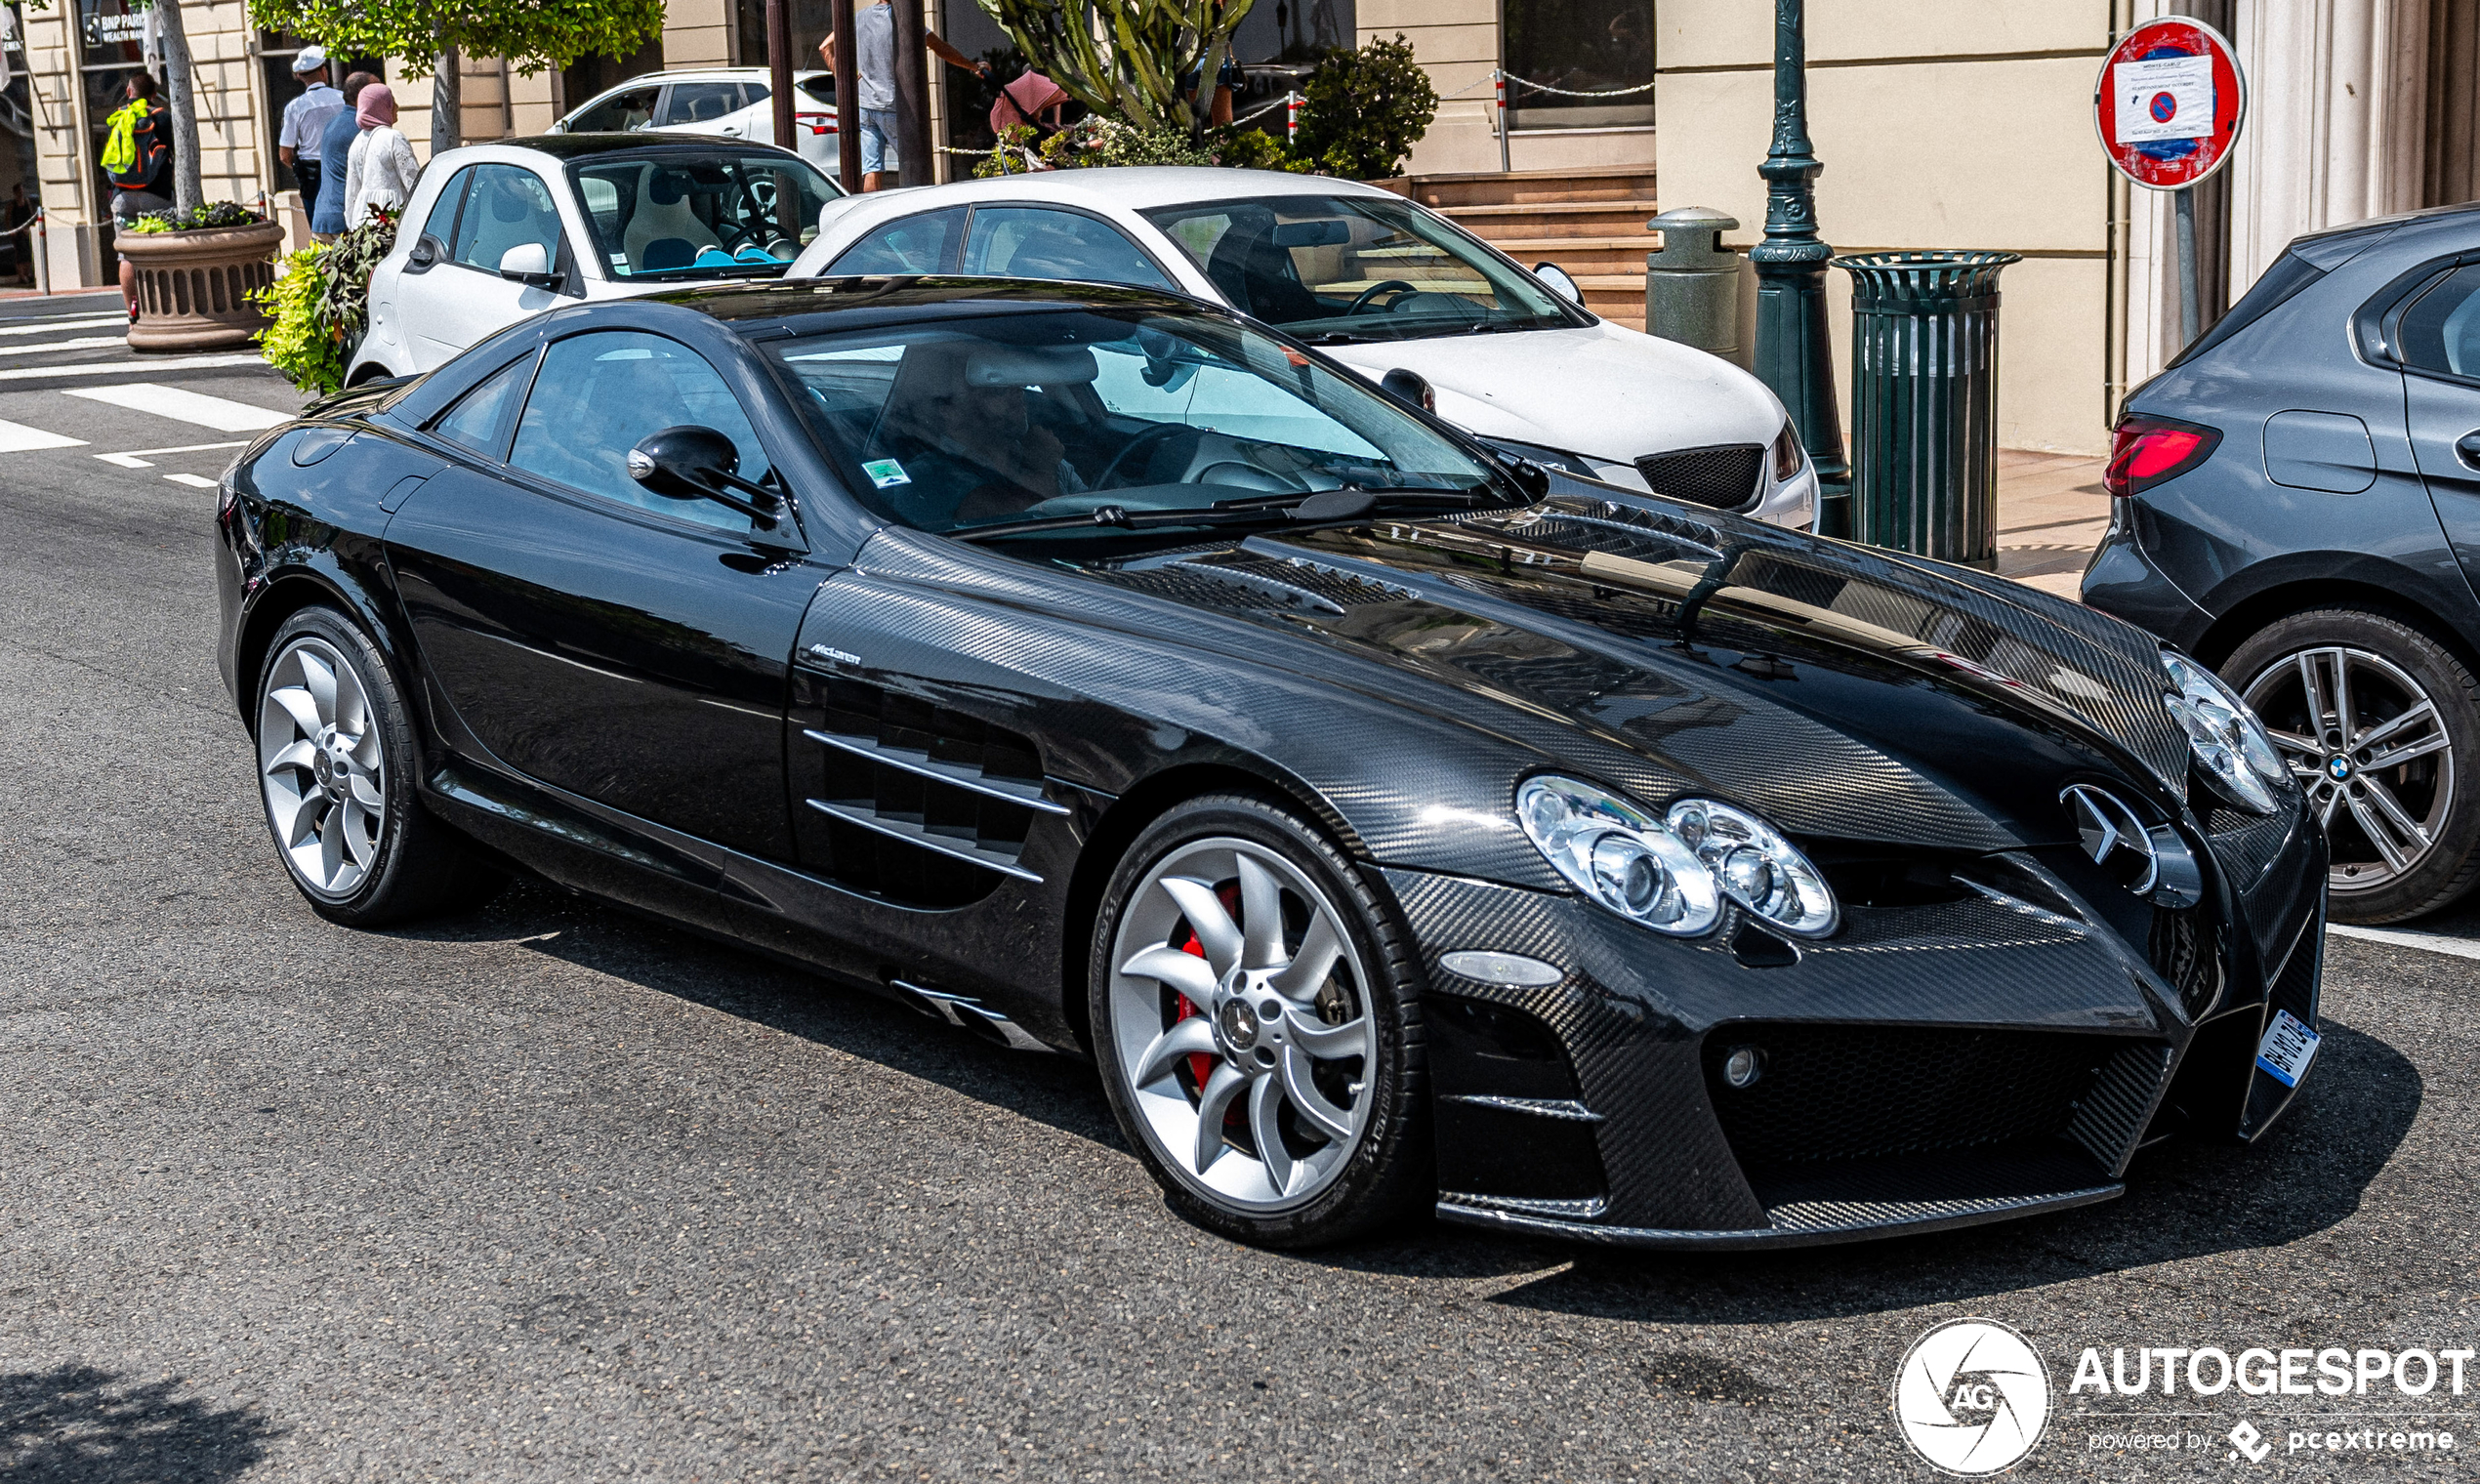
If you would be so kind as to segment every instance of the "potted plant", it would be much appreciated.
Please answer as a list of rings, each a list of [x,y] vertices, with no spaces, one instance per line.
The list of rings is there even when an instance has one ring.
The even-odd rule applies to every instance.
[[[283,236],[283,226],[235,203],[225,202],[141,217],[114,234],[113,248],[134,266],[140,313],[127,335],[133,350],[192,350],[246,347],[267,319],[255,297],[271,283],[273,258]]]

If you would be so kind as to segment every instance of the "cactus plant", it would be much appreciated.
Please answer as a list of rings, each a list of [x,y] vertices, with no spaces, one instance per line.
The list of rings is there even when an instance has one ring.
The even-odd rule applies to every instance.
[[[1174,128],[1197,138],[1210,126],[1214,79],[1222,68],[1234,33],[1255,0],[977,0],[1033,64],[1088,108],[1148,132]],[[1205,84],[1183,95],[1180,80],[1194,75]]]

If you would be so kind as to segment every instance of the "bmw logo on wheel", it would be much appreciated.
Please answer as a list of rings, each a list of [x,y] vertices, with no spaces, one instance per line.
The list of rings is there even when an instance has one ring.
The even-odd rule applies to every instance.
[[[2345,782],[2352,772],[2351,763],[2344,757],[2335,756],[2327,761],[2326,769],[2330,777],[2336,783]]]
[[[1966,1317],[1942,1324],[1923,1335],[1905,1355],[1894,1390],[1893,1409],[1907,1443],[1922,1460],[1941,1471],[1962,1476],[1991,1475],[2018,1463],[2038,1444],[2046,1427],[2051,1394],[2046,1368],[2025,1339],[2010,1327],[1992,1321]]]

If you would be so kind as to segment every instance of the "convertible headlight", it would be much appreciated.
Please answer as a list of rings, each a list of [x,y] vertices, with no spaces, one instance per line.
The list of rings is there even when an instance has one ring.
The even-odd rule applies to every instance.
[[[1618,915],[1667,934],[1690,936],[1712,929],[1719,916],[1718,886],[1712,872],[1665,821],[1591,785],[1560,777],[1536,777],[1518,787],[1516,815],[1526,834],[1563,878]]]
[[[2268,733],[2251,708],[2212,672],[2181,655],[2164,649],[2161,661],[2175,689],[2164,693],[2165,706],[2186,732],[2193,757],[2218,792],[2234,804],[2257,813],[2270,813],[2275,807],[2274,786],[2285,779],[2288,770]]]
[[[1713,873],[1721,891],[1772,927],[1799,937],[1824,937],[1836,930],[1839,911],[1831,889],[1818,870],[1777,831],[1752,814],[1724,804],[1689,799],[1673,805],[1667,818],[1672,830]]]

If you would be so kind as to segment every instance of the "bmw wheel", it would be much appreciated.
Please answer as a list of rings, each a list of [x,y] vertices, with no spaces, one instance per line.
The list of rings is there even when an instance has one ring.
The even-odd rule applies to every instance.
[[[1385,905],[1323,835],[1286,809],[1250,797],[1218,796],[1181,804],[1147,828],[1118,866],[1098,913],[1091,957],[1090,1018],[1106,1091],[1125,1133],[1180,1212],[1236,1240],[1294,1248],[1346,1239],[1396,1218],[1433,1191],[1414,956]]]
[[[334,610],[312,607],[292,616],[278,632],[260,679],[255,722],[266,819],[291,880],[320,915],[351,926],[371,927],[483,899],[503,882],[499,874],[473,861],[415,797],[416,742],[400,696],[380,654],[359,629]]]
[[[2480,780],[2480,682],[2455,654],[2421,632],[2387,616],[2351,610],[2317,610],[2284,618],[2242,644],[2221,668],[2264,722],[2329,833],[2332,913],[2338,921],[2381,924],[2436,910],[2465,893],[2480,874],[2480,808],[2469,793]]]

